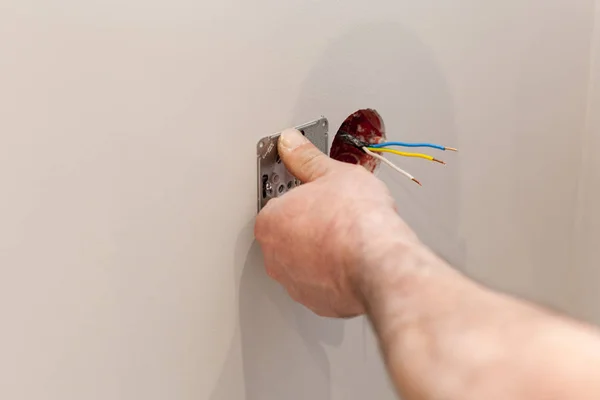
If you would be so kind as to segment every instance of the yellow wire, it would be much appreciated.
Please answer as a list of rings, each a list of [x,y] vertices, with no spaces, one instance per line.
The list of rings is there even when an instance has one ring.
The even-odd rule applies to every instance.
[[[425,154],[415,153],[404,152],[396,150],[384,148],[374,148],[368,147],[368,149],[374,152],[389,153],[395,154],[400,156],[420,158],[432,161],[435,161],[434,157]]]

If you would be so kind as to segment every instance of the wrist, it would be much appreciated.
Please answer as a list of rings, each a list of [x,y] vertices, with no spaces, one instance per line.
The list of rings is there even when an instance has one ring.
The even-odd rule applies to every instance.
[[[388,309],[396,313],[403,310],[425,293],[429,291],[431,286],[448,277],[454,277],[459,274],[435,255],[431,250],[421,243],[414,233],[398,218],[400,223],[391,230],[383,234],[376,240],[372,241],[371,250],[367,246],[357,271],[355,282],[356,291],[360,297],[366,310],[373,317],[373,313],[384,312]]]
[[[427,250],[418,240],[403,240],[398,238],[387,242],[379,243],[378,249],[365,255],[357,274],[356,285],[365,305],[366,310],[370,308],[371,304],[387,296],[390,291],[397,294],[404,293],[416,284],[415,281],[419,275],[431,268],[424,261]]]

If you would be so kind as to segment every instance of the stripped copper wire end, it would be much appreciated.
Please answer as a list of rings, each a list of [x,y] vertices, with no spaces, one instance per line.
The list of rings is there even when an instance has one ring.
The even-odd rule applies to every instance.
[[[457,148],[449,147],[445,147],[445,150],[449,151],[458,152],[458,149]]]
[[[362,150],[370,156],[377,159],[386,164],[391,168],[396,171],[400,173],[409,179],[422,186],[420,182],[413,177],[412,175],[400,168],[396,165],[381,155],[374,152],[367,147],[365,146],[366,147],[362,147]]]
[[[446,165],[446,163],[444,161],[433,158],[432,162],[433,161],[434,161],[444,165]]]

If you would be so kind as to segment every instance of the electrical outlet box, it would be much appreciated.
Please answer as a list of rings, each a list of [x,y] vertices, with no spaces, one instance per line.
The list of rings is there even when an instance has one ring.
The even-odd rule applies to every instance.
[[[279,197],[301,184],[285,167],[278,153],[277,145],[281,132],[262,138],[257,144],[257,163],[258,167],[257,182],[257,202],[259,211],[273,198]],[[328,155],[328,131],[329,125],[328,121],[324,116],[316,120],[296,127],[307,138],[318,148],[324,153]]]

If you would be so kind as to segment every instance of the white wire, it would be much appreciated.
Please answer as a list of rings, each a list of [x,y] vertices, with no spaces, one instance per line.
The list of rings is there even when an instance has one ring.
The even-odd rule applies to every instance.
[[[400,168],[390,161],[384,157],[372,151],[365,147],[361,148],[369,155],[383,162],[396,171],[402,174],[408,178],[416,182],[418,182],[412,175]]]

